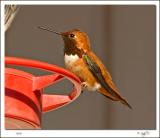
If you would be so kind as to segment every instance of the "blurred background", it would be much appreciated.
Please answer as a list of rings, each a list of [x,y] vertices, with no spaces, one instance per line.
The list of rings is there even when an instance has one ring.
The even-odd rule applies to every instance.
[[[19,57],[47,62],[51,64],[55,64],[61,67],[64,67],[63,47],[63,42],[60,36],[44,31],[37,29],[39,25],[50,27],[57,31],[63,32],[74,28],[78,28],[88,34],[90,38],[92,50],[98,55],[108,69],[115,83],[120,91],[122,96],[130,103],[134,110],[129,109],[118,102],[113,102],[96,92],[90,92],[86,91],[80,95],[78,99],[71,104],[62,108],[43,114],[42,121],[42,129],[121,129],[156,129],[156,7],[152,5],[129,5],[117,5],[113,6],[109,5],[103,6],[99,5],[95,6],[75,5],[70,6],[48,5],[43,6],[37,5],[24,5],[26,6],[21,6],[10,28],[6,31],[5,38],[5,55]],[[70,83],[65,80],[57,85],[47,87],[45,91],[48,93],[54,93],[58,94],[62,92],[67,93],[72,87]],[[38,70],[19,67],[18,68],[37,75],[41,75],[47,73]]]

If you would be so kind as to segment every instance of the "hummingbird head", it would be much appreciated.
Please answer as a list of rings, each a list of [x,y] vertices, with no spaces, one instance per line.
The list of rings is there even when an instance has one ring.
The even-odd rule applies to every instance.
[[[64,41],[65,49],[65,50],[69,50],[71,51],[77,49],[79,51],[84,52],[86,53],[89,49],[90,51],[90,44],[89,39],[86,33],[83,32],[78,29],[74,29],[66,32],[57,32],[51,29],[44,27],[39,26],[38,28],[54,33],[58,35],[61,35]]]
[[[75,47],[79,49],[79,50],[83,50],[84,52],[88,52],[86,51],[90,50],[90,44],[89,39],[86,33],[83,32],[78,29],[74,29],[66,32],[61,33],[62,37],[64,41],[65,47]]]

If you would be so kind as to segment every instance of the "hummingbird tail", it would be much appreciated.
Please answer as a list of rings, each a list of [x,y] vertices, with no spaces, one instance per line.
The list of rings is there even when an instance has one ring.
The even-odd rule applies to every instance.
[[[112,95],[103,88],[101,87],[98,91],[106,97],[114,101],[119,101],[123,104],[130,108],[131,109],[132,109],[131,105],[124,99],[118,94],[115,95],[117,96],[114,96]]]
[[[124,99],[122,98],[120,101],[121,103],[127,106],[131,109],[133,109],[131,105]]]

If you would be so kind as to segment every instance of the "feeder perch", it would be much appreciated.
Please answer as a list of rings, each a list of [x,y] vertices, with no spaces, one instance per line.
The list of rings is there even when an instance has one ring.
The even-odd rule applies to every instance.
[[[53,74],[49,75],[39,76],[35,76],[29,73],[15,69],[11,68],[5,68],[5,128],[8,129],[40,129],[41,127],[41,117],[43,112],[54,110],[70,103],[76,99],[80,94],[81,93],[81,89],[80,80],[75,75],[68,71],[64,69],[57,66],[38,61],[12,57],[6,57],[5,59],[5,63],[6,65],[10,64],[14,65],[30,67],[52,72]],[[72,90],[69,95],[49,95],[45,94],[44,89],[46,87],[55,83],[65,78],[68,79],[74,86]]]

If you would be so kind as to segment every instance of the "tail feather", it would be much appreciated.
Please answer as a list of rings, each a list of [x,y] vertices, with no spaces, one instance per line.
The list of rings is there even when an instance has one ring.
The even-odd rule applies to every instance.
[[[103,88],[100,88],[98,91],[106,97],[114,101],[119,101],[123,104],[130,108],[131,109],[132,109],[131,105],[124,99],[118,94],[116,92],[116,96],[114,95],[115,96],[112,95]]]
[[[120,102],[125,105],[129,107],[131,109],[133,109],[131,105],[124,99],[122,99],[124,98],[120,99]]]

